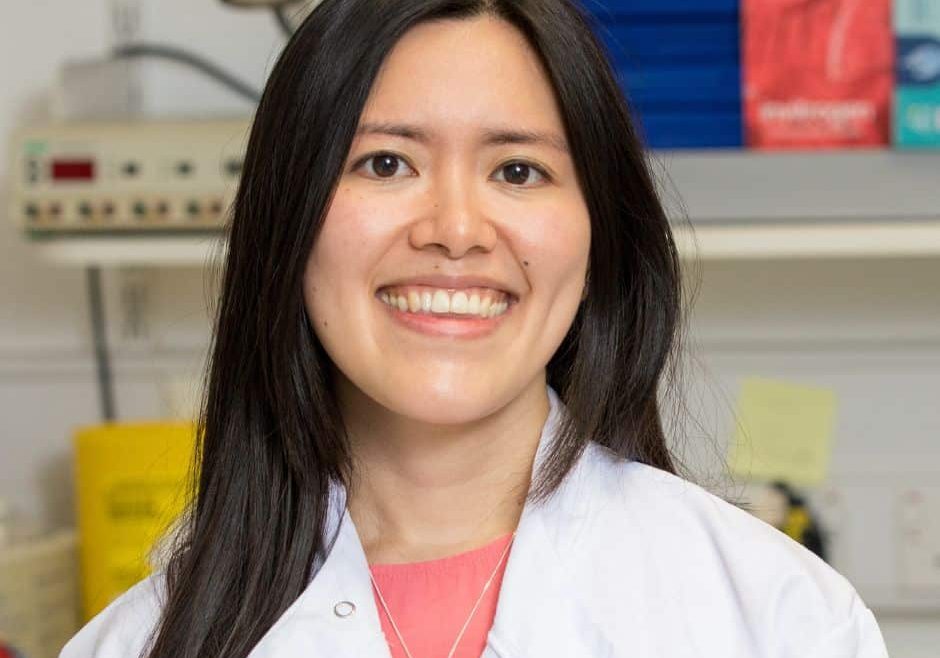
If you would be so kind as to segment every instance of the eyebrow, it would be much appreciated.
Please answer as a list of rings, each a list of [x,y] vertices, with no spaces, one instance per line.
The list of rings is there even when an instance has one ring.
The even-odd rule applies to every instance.
[[[489,129],[483,132],[482,143],[487,146],[509,144],[532,144],[549,146],[567,154],[569,150],[565,139],[555,133],[518,129]],[[395,136],[420,142],[427,143],[431,141],[431,135],[425,130],[415,125],[392,123],[376,123],[368,122],[362,124],[357,131],[357,135],[366,134],[379,134]]]

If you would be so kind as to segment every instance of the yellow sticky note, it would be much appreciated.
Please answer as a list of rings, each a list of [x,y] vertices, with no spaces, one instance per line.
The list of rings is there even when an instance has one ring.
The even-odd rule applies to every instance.
[[[829,464],[836,405],[834,392],[829,389],[758,378],[748,378],[742,384],[736,416],[737,425],[735,435],[729,446],[729,463],[733,473],[749,478],[769,480],[778,479],[797,485],[817,485],[826,479]]]

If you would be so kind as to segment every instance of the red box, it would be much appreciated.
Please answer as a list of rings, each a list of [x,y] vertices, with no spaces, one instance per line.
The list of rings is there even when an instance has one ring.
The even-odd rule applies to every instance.
[[[745,137],[748,146],[756,148],[813,148],[887,145],[890,138],[894,48],[890,0],[742,0],[742,42]]]

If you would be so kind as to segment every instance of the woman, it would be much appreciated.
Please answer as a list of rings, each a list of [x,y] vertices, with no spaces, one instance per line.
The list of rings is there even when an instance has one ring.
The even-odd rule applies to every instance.
[[[197,498],[183,542],[166,571],[136,586],[86,627],[63,651],[63,656],[237,657],[296,656],[379,658],[671,656],[876,658],[886,655],[875,620],[847,582],[784,535],[675,476],[658,412],[657,388],[671,352],[679,314],[679,273],[675,246],[616,82],[581,13],[566,0],[326,0],[292,39],[272,74],[254,124],[234,214],[204,410]]]

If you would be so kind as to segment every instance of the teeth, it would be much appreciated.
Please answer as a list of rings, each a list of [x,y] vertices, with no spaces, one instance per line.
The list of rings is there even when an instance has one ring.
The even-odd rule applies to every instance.
[[[464,292],[457,292],[451,297],[450,308],[451,312],[457,314],[467,314],[468,298]]]
[[[450,298],[446,292],[439,290],[434,293],[432,303],[432,307],[431,309],[433,313],[450,313]]]
[[[385,303],[403,312],[434,314],[472,315],[484,318],[491,318],[504,314],[509,306],[504,293],[495,292],[487,293],[457,291],[452,293],[441,289],[433,290],[401,290],[400,292],[383,290],[378,297]]]

